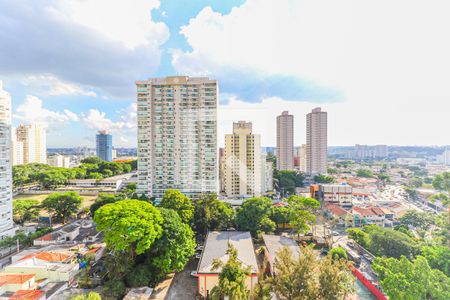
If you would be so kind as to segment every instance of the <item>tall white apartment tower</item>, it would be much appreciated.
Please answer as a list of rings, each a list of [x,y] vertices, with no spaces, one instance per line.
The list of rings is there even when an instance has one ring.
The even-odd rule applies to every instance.
[[[307,137],[306,152],[306,172],[310,175],[323,174],[327,174],[327,113],[322,111],[320,107],[318,108],[314,108],[311,113],[307,113],[306,127],[307,131],[306,133]]]
[[[41,125],[35,124],[30,125],[19,125],[16,130],[16,137],[17,141],[23,143],[23,164],[34,163],[38,163],[47,164],[46,131]]]
[[[167,189],[178,189],[183,193],[189,196],[194,197],[201,193],[218,192],[217,139],[217,120],[218,84],[216,80],[200,77],[174,76],[163,78],[154,78],[143,81],[137,81],[138,160],[138,193],[161,199]]]
[[[16,129],[12,128],[11,132],[12,138],[11,150],[12,154],[12,164],[15,165],[20,165],[24,163],[24,155],[23,150],[24,152],[23,142],[19,142],[17,139],[16,133]]]
[[[281,115],[277,116],[277,147],[276,151],[277,161],[277,170],[294,170],[294,116],[289,114],[288,111],[283,111]]]
[[[229,197],[241,197],[260,196],[262,191],[261,184],[261,173],[262,175],[260,136],[252,133],[252,123],[243,121],[233,123],[233,134],[225,134],[224,169],[224,180],[225,194]]]
[[[11,98],[9,93],[3,90],[2,82],[0,80],[0,238],[13,235],[14,234],[12,212],[12,164],[11,141]]]

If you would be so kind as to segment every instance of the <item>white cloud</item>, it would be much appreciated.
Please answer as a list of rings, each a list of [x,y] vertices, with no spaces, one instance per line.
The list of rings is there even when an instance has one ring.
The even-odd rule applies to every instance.
[[[32,89],[34,92],[44,96],[74,95],[79,95],[83,96],[96,97],[96,93],[92,91],[86,90],[79,86],[79,85],[63,81],[52,75],[30,75],[21,80],[24,85]]]
[[[84,125],[91,129],[100,130],[106,130],[112,132],[119,132],[128,131],[132,132],[136,130],[137,123],[136,119],[137,113],[137,105],[133,102],[128,108],[118,111],[117,114],[120,115],[119,120],[115,121],[111,119],[106,117],[106,113],[101,111],[97,109],[90,109],[87,114],[81,114],[81,120]]]
[[[129,48],[135,48],[142,45],[157,46],[167,39],[169,35],[168,28],[164,23],[158,22],[151,22],[150,11],[159,7],[160,2],[156,0],[135,0],[131,1],[113,0],[70,0],[58,3],[59,11],[56,13],[61,14],[75,22],[92,29],[114,40],[121,42]]]
[[[37,123],[42,125],[47,128],[54,128],[58,127],[75,118],[76,114],[66,109],[65,109],[63,113],[49,110],[43,107],[43,103],[42,100],[35,96],[27,95],[25,101],[17,107],[16,112],[13,117],[26,123]]]
[[[448,144],[448,113],[450,109],[450,90],[447,82],[450,77],[450,41],[447,37],[450,33],[450,20],[447,13],[450,9],[450,1],[402,0],[392,1],[384,0],[302,1],[248,0],[225,16],[206,7],[181,30],[193,50],[185,52],[179,50],[173,51],[173,65],[178,72],[188,71],[199,74],[209,74],[216,78],[220,77],[221,70],[229,70],[230,66],[244,70],[252,69],[255,77],[266,75],[287,75],[342,91],[344,96],[342,102],[323,106],[330,111],[330,144],[380,143],[403,144]],[[275,99],[262,99],[262,104],[249,106],[264,109],[273,109],[278,113],[286,109],[298,111],[303,126],[304,116],[313,105],[307,105]],[[232,101],[227,107],[235,109],[245,104]],[[273,133],[275,124],[273,118],[269,132]],[[267,143],[273,145],[275,141],[272,134]]]

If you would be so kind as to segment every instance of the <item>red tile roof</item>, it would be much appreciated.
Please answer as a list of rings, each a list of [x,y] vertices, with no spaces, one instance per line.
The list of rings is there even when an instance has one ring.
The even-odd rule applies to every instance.
[[[326,205],[325,204],[325,208],[333,214],[333,215],[338,216],[342,216],[348,214],[348,212],[344,209],[334,204],[330,203]]]
[[[23,260],[34,257],[38,259],[50,262],[63,262],[67,260],[71,257],[70,255],[54,252],[47,252],[43,252],[35,253],[24,256],[24,257],[20,259]]]
[[[4,274],[0,275],[0,286],[2,286],[6,284],[22,284],[35,277],[35,274]]]
[[[13,300],[35,300],[40,299],[43,295],[45,293],[41,290],[18,290],[8,299]]]

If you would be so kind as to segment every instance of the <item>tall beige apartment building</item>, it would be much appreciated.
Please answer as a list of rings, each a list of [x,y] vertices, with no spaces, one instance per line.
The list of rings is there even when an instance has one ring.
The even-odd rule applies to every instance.
[[[320,107],[312,109],[312,112],[307,114],[306,127],[307,142],[306,147],[306,171],[308,175],[327,174],[327,113],[322,111]]]
[[[17,147],[22,143],[23,149],[23,164],[34,163],[38,163],[47,164],[46,134],[46,130],[40,125],[34,124],[29,125],[19,125],[16,129],[16,135]]]
[[[277,147],[276,151],[277,161],[277,170],[294,170],[294,116],[289,114],[288,111],[283,111],[281,115],[277,116]]]
[[[252,122],[239,121],[233,124],[233,134],[225,134],[225,146],[223,164],[223,183],[225,194],[229,197],[243,197],[260,196],[262,188],[261,185],[262,181],[261,176],[262,172],[261,159],[260,135],[252,133]]]
[[[11,236],[15,234],[15,230],[13,224],[12,189],[12,171],[11,138],[11,97],[9,93],[3,90],[2,81],[0,81],[0,240],[7,236]]]
[[[178,189],[187,196],[195,197],[202,193],[218,192],[217,139],[217,120],[218,86],[217,81],[202,77],[173,76],[162,78],[155,78],[136,82],[137,90],[138,153],[138,181],[137,192],[160,200],[167,189]]]

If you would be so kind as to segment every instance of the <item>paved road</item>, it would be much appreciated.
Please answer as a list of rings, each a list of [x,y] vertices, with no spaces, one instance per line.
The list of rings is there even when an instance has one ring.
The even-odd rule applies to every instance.
[[[195,299],[197,293],[198,283],[197,278],[190,276],[190,272],[197,269],[197,265],[200,260],[192,259],[186,266],[184,270],[176,274],[173,280],[169,290],[165,299],[166,300],[185,300]]]

